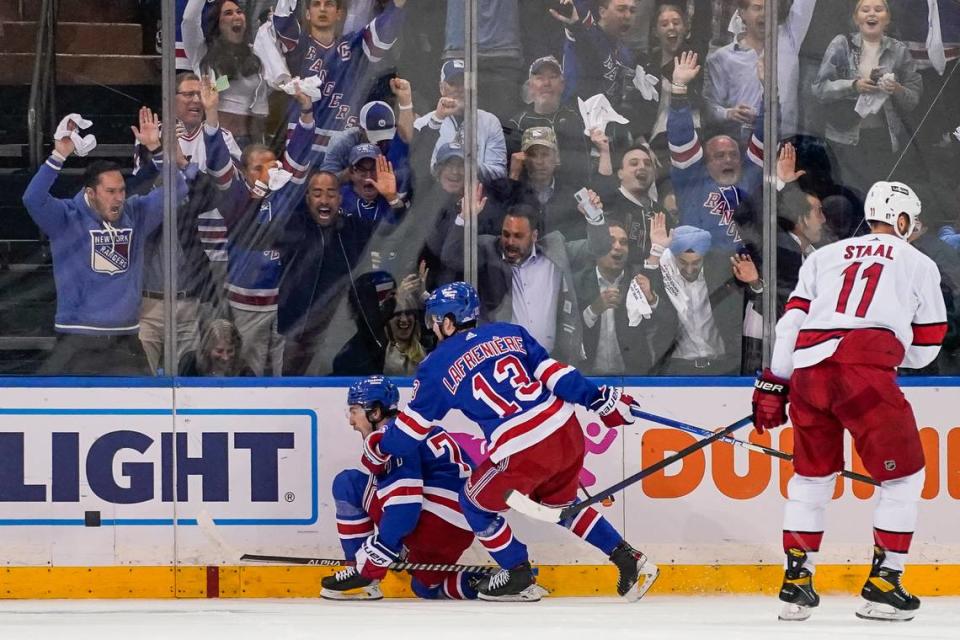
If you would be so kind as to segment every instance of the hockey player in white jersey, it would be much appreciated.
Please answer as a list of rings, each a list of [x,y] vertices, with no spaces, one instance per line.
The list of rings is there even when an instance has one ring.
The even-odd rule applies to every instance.
[[[921,368],[936,358],[946,331],[946,313],[936,264],[907,243],[922,208],[919,200],[907,184],[880,181],[872,186],[865,200],[865,216],[872,233],[837,242],[815,251],[802,265],[798,283],[777,326],[771,365],[757,379],[753,400],[754,423],[758,432],[785,424],[787,402],[794,431],[794,474],[789,483],[783,530],[786,571],[779,598],[784,602],[780,620],[805,620],[820,602],[812,581],[824,528],[824,513],[832,495],[837,472],[843,468],[843,430],[850,430],[857,451],[870,475],[881,483],[874,515],[874,551],[872,568],[860,594],[866,600],[856,615],[871,620],[911,620],[921,603],[900,584],[917,518],[917,507],[924,481],[924,458],[913,410],[896,383],[897,367]]]

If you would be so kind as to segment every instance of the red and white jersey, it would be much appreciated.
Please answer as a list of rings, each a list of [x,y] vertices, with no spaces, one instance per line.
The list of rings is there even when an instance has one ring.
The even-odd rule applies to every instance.
[[[786,305],[784,316],[778,321],[771,368],[774,375],[788,379],[794,369],[812,366],[833,355],[845,335],[855,329],[885,329],[893,332],[906,351],[901,366],[915,368],[926,366],[936,358],[946,331],[946,313],[938,268],[932,260],[900,238],[885,234],[872,234],[839,241],[817,250],[806,259],[799,273],[799,281]]]

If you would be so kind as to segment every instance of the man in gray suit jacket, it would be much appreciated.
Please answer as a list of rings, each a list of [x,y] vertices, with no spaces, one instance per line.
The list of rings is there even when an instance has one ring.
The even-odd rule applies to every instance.
[[[482,235],[478,237],[478,289],[481,302],[481,320],[485,322],[500,321],[512,322],[523,326],[556,358],[577,366],[585,359],[582,341],[582,323],[573,274],[607,253],[612,242],[603,216],[592,223],[585,221],[588,239],[568,241],[558,232],[538,235],[538,212],[528,205],[520,204],[510,208],[503,221],[500,236]],[[464,258],[462,220],[459,219],[444,243],[442,257],[444,264],[455,270],[462,269]],[[603,208],[598,196],[590,191],[594,206]]]

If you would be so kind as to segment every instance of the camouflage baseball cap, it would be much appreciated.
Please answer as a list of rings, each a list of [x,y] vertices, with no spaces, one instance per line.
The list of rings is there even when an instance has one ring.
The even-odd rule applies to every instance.
[[[558,147],[555,131],[550,127],[544,127],[532,127],[525,130],[522,137],[521,149],[524,153],[531,147],[537,145],[544,146],[557,151]]]

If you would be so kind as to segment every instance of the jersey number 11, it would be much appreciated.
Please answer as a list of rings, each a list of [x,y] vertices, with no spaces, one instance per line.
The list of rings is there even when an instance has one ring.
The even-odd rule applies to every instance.
[[[865,317],[876,291],[884,265],[880,263],[875,263],[863,270],[862,279],[867,280],[863,291],[860,302],[856,310],[855,316],[861,318]],[[846,313],[848,302],[858,274],[863,263],[859,262],[854,262],[843,271],[844,277],[843,285],[840,292],[836,309],[837,313]]]

